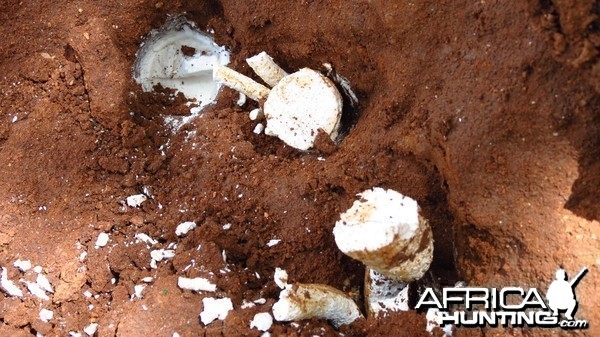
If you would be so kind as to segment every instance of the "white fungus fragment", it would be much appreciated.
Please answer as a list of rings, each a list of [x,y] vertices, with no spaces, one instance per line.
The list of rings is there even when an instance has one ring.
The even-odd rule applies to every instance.
[[[38,284],[33,282],[29,282],[25,280],[21,280],[21,282],[25,283],[26,286],[29,292],[40,299],[48,301],[50,299],[49,298],[46,294],[46,293]]]
[[[89,336],[93,336],[96,332],[98,327],[98,324],[96,323],[91,323],[86,327],[82,330]]]
[[[362,316],[357,306],[352,299],[342,292],[330,286],[317,284],[295,284],[281,291],[279,301],[274,304],[272,309],[274,317],[277,321],[290,321],[308,319],[315,317],[329,320],[336,327],[351,323],[358,318]]]
[[[144,91],[152,91],[155,84],[160,84],[164,87],[172,88],[183,93],[188,98],[193,98],[200,102],[201,108],[214,101],[221,86],[211,78],[213,69],[216,65],[225,65],[229,63],[230,55],[226,48],[216,45],[212,37],[197,30],[194,24],[187,21],[179,15],[160,29],[152,32],[138,53],[138,58],[134,67],[134,78],[137,83],[141,84]]]
[[[72,331],[70,331],[69,334],[70,337],[82,337],[82,334],[78,332]]]
[[[40,266],[35,266],[33,269],[34,272],[39,274],[40,273],[42,272],[43,268]]]
[[[191,230],[195,228],[196,228],[197,224],[195,222],[187,221],[189,222],[184,222],[178,225],[175,231],[176,235],[180,237],[183,236],[184,236]]]
[[[95,248],[98,249],[98,248],[106,246],[109,240],[109,234],[103,232],[99,234],[97,239],[95,243]]]
[[[32,265],[30,261],[28,260],[22,260],[18,259],[14,262],[13,266],[17,268],[22,272],[25,272],[31,269]]]
[[[224,320],[227,316],[229,311],[233,309],[233,305],[231,299],[227,298],[217,299],[210,297],[206,298],[203,298],[202,302],[203,304],[203,310],[200,315],[201,322],[205,325],[207,325],[217,319]]]
[[[253,121],[262,119],[265,117],[261,108],[257,108],[255,109],[254,109],[249,112],[249,116],[250,120],[254,120]]]
[[[270,329],[273,323],[273,319],[271,315],[271,314],[264,312],[262,313],[257,313],[254,317],[252,321],[250,323],[250,328],[255,328],[261,331],[266,331]]]
[[[47,292],[52,293],[54,293],[54,291],[49,281],[45,275],[43,274],[38,274],[36,279],[36,283],[44,290]]]
[[[178,284],[179,288],[186,290],[199,291],[216,292],[216,285],[210,282],[208,279],[199,277],[195,278],[190,278],[178,277]]]
[[[261,305],[266,303],[266,299],[264,298],[260,298],[254,301],[253,302],[257,304],[261,304]]]
[[[282,241],[279,239],[271,239],[267,244],[268,247],[272,247],[280,243]]]
[[[258,135],[260,135],[264,130],[264,125],[261,123],[260,123],[256,125],[253,131],[253,133],[254,133]]]
[[[281,289],[285,289],[287,285],[288,277],[288,275],[286,271],[278,267],[275,270],[274,276],[274,280],[277,286]]]
[[[153,282],[153,278],[151,277],[145,277],[140,280],[145,283],[149,283]]]
[[[172,336],[173,337],[182,337],[176,332],[174,332]]]
[[[144,290],[146,286],[144,285],[135,285],[134,288],[134,296],[139,299],[142,299],[143,297],[143,290]]]
[[[154,261],[159,262],[163,260],[164,259],[169,259],[174,257],[175,255],[175,251],[173,250],[157,249],[159,250],[152,250],[150,253],[151,257]]]
[[[241,107],[242,106],[246,103],[247,99],[246,95],[242,94],[244,93],[239,93],[239,97],[236,103],[237,105]]]
[[[88,298],[90,298],[94,295],[88,290],[87,289],[84,293],[83,291],[83,295]]]
[[[232,225],[231,223],[227,223],[223,225],[222,228],[223,230],[227,230],[231,229]]]
[[[139,233],[135,235],[135,239],[136,238],[145,243],[150,245],[154,245],[158,243],[159,242],[155,240],[146,234],[142,233]]]
[[[126,198],[126,202],[129,207],[140,207],[142,203],[146,201],[147,200],[147,196],[143,194],[136,194],[138,195],[133,195]]]
[[[53,319],[54,316],[53,311],[52,311],[45,309],[41,309],[39,313],[39,316],[40,320],[46,323]]]
[[[440,327],[443,322],[443,318],[444,314],[437,308],[429,308],[426,314],[427,325],[426,326],[426,331],[433,335],[433,331],[436,327]],[[443,337],[451,337],[453,334],[452,327],[454,326],[451,324],[445,324],[442,329],[443,333]]]

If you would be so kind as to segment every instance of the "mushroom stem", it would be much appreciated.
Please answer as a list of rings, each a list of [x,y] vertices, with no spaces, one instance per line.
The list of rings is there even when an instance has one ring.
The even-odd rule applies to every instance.
[[[369,268],[366,268],[365,275],[365,300],[368,316],[375,317],[381,312],[394,311],[409,311],[408,296],[409,285],[394,278],[387,277]]]
[[[274,87],[283,77],[288,76],[288,73],[285,71],[274,62],[273,58],[264,51],[256,55],[245,60],[247,63],[263,81],[269,85],[269,86]]]
[[[309,319],[315,317],[329,320],[336,328],[344,324],[349,324],[358,318],[362,316],[355,302],[347,295],[341,291],[330,286],[318,284],[294,284],[281,291],[279,301],[273,305],[273,312],[274,318],[278,321],[289,321],[305,319]]]
[[[213,72],[213,79],[231,88],[244,94],[248,97],[256,101],[260,101],[268,96],[270,89],[263,85],[258,83],[250,78],[224,66],[215,65]]]

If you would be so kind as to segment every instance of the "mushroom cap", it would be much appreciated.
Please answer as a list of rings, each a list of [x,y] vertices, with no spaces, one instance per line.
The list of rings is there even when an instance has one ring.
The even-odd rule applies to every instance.
[[[341,219],[336,224],[333,231],[338,248],[345,254],[362,262],[367,266],[386,276],[409,282],[420,278],[428,269],[433,257],[433,242],[431,229],[427,221],[419,215],[419,208],[416,201],[395,191],[377,188],[358,194],[362,198],[354,202],[353,206],[341,215]]]
[[[270,92],[264,104],[264,114],[267,121],[266,134],[277,136],[288,145],[301,150],[307,150],[313,146],[320,128],[334,140],[337,136],[342,110],[343,103],[341,95],[333,83],[326,77],[312,69],[304,68],[283,78]]]

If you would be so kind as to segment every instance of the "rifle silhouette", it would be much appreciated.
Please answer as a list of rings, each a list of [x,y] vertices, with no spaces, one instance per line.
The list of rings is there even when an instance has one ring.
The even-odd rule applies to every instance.
[[[588,267],[584,267],[574,278],[573,277],[569,283],[572,288],[575,288],[577,284],[583,277],[588,271]]]

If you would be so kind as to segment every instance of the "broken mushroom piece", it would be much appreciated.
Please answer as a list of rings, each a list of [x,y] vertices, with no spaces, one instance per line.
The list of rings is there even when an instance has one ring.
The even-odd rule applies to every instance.
[[[331,80],[314,70],[308,68],[304,68],[290,75],[277,66],[265,52],[246,60],[250,65],[265,82],[275,87],[271,90],[247,77],[228,68],[218,66],[214,68],[213,76],[215,80],[231,88],[241,92],[257,102],[265,98],[264,107],[264,115],[267,122],[265,134],[278,137],[288,145],[301,150],[307,150],[313,147],[319,131],[325,132],[333,141],[337,138],[342,111],[343,101],[341,95]]]
[[[134,66],[134,80],[140,84],[145,92],[152,91],[155,85],[159,84],[164,87],[171,88],[183,93],[187,98],[196,99],[202,107],[212,103],[217,96],[220,86],[212,77],[213,67],[220,65],[225,65],[229,63],[230,55],[225,47],[217,45],[211,36],[198,30],[195,24],[188,21],[182,16],[175,16],[159,29],[151,32],[138,53],[136,62]]]
[[[290,75],[281,68],[274,62],[273,58],[264,51],[250,58],[246,59],[247,63],[261,79],[270,86],[272,87],[276,86],[279,81],[286,76]]]
[[[429,268],[433,257],[433,241],[431,228],[425,218],[420,215],[418,206],[416,201],[395,191],[374,187],[359,194],[360,200],[355,201],[351,208],[341,215],[333,230],[336,243],[339,249],[345,254],[364,263],[367,267],[366,284],[366,295],[369,312],[374,315],[381,310],[407,310],[406,300],[405,284],[421,278]],[[392,309],[387,305],[394,304]]]
[[[285,289],[281,291],[279,301],[273,305],[273,316],[278,321],[292,321],[296,320],[309,319],[314,317],[329,320],[336,328],[342,325],[352,323],[358,318],[362,316],[355,302],[347,295],[341,291],[330,286],[318,284],[297,284],[291,285],[287,285]]]

